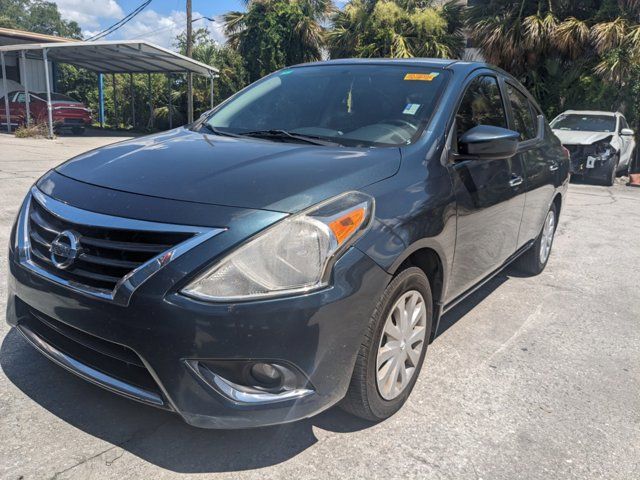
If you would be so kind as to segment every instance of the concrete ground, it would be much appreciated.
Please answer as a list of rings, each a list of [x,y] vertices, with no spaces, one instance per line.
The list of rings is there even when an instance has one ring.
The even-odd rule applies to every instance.
[[[375,426],[355,419],[334,408],[315,418],[286,426],[246,431],[210,431],[191,428],[172,415],[118,397],[86,383],[44,359],[3,322],[0,327],[0,478],[9,479],[227,478],[232,479],[305,478],[554,479],[640,479],[640,190],[618,185],[610,188],[588,185],[571,185],[549,264],[543,275],[524,279],[511,270],[499,276],[443,319],[443,330],[428,350],[425,368],[407,405],[392,418]],[[115,141],[111,138],[69,137],[53,140],[20,140],[0,134],[0,309],[4,310],[7,239],[11,223],[25,192],[38,176],[61,161],[88,148]]]

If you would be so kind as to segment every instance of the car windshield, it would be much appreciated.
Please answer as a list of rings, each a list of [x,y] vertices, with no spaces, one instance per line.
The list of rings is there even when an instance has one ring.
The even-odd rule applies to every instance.
[[[299,141],[303,138],[325,140],[343,145],[356,146],[396,146],[411,143],[424,129],[432,114],[446,81],[447,72],[439,69],[394,65],[323,65],[291,68],[277,72],[257,82],[214,111],[203,123],[216,133],[259,136],[276,141]]]
[[[551,126],[553,129],[564,130],[588,131],[599,132],[614,132],[616,128],[616,116],[600,115],[565,114],[560,116],[552,122]]]
[[[76,103],[80,103],[79,101],[72,98],[66,95],[58,93],[51,93],[51,100],[54,101],[62,101]],[[46,93],[37,93],[38,94],[35,94],[41,98],[46,98]]]

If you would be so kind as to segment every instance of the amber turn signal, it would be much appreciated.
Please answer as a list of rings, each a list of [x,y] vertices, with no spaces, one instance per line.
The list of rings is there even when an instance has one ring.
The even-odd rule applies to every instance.
[[[339,218],[330,222],[329,226],[336,238],[339,245],[340,245],[354,233],[361,225],[365,218],[365,208],[358,208],[351,211]]]

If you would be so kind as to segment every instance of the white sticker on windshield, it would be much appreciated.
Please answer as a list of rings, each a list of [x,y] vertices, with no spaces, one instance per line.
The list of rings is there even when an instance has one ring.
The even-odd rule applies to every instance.
[[[402,113],[408,115],[415,115],[419,108],[420,108],[421,104],[418,104],[408,103]]]

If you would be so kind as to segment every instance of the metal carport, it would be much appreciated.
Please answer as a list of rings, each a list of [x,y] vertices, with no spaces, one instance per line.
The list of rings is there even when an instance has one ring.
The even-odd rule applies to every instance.
[[[10,109],[6,83],[5,58],[9,56],[19,57],[24,64],[26,58],[41,58],[45,65],[45,78],[47,101],[49,135],[53,138],[53,124],[51,94],[51,81],[47,64],[48,60],[66,63],[102,74],[131,73],[191,73],[209,77],[210,81],[211,104],[213,108],[213,80],[217,75],[218,69],[153,44],[139,40],[127,41],[87,41],[83,42],[19,44],[0,47],[0,62],[2,70],[5,94],[4,98],[7,129],[11,132]],[[25,77],[23,81],[25,94],[27,121],[30,119],[28,79],[24,68]]]

